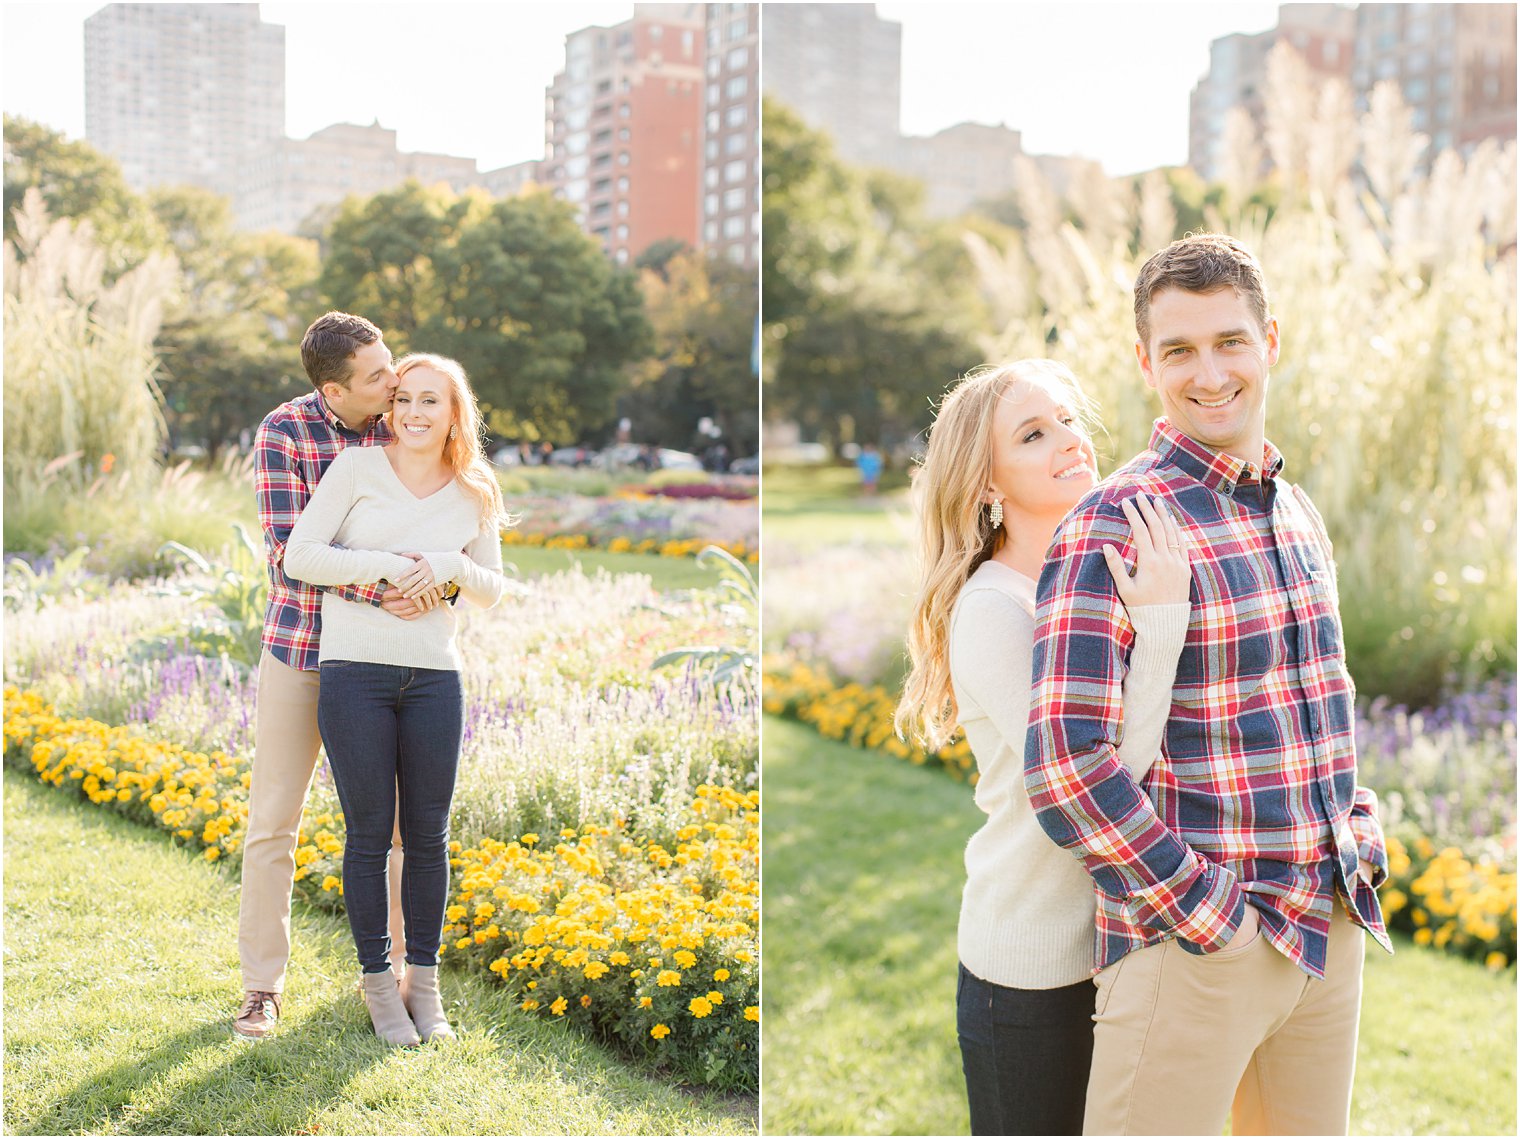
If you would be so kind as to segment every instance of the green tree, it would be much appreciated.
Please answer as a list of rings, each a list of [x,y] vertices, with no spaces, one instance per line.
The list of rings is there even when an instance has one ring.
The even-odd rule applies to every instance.
[[[393,349],[435,351],[458,359],[469,372],[491,429],[502,435],[567,442],[604,427],[615,417],[617,397],[628,384],[627,366],[647,353],[652,335],[633,272],[613,266],[577,223],[573,208],[542,193],[494,201],[480,195],[457,197],[445,189],[409,185],[346,205],[328,235],[329,253],[321,278],[321,291],[332,306],[364,314],[382,327]]]
[[[654,354],[635,369],[632,389],[624,397],[619,410],[633,421],[635,437],[687,448],[701,444],[695,431],[700,417],[711,417],[722,430],[721,439],[735,457],[758,450],[758,413],[752,352],[758,301],[755,271],[685,248],[644,271],[640,282],[654,333]]]
[[[810,129],[786,107],[768,100],[765,112],[762,276],[768,410],[797,420],[809,434],[832,442],[904,439],[925,426],[929,402],[954,378],[982,361],[974,333],[982,308],[974,271],[956,229],[923,220],[921,185],[885,171],[859,170],[839,161],[827,136]]]
[[[144,201],[127,186],[119,164],[85,142],[70,140],[50,127],[16,116],[4,115],[4,240],[15,244],[17,236],[15,214],[28,188],[38,189],[50,218],[90,222],[98,245],[105,256],[107,275],[110,279],[139,264],[164,244],[164,234]]]
[[[229,200],[203,189],[176,186],[151,192],[151,207],[178,258],[182,270],[178,290],[156,343],[160,361],[160,384],[166,399],[172,442],[204,444],[212,453],[254,427],[273,406],[307,389],[299,358],[299,338],[315,305],[316,243],[274,232],[253,234],[234,231]]]

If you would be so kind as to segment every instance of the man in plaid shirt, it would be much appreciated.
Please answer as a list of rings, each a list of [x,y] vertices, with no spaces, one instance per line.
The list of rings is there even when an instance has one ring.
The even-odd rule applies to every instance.
[[[232,1024],[239,1036],[257,1039],[267,1034],[278,1020],[290,949],[290,912],[300,818],[316,765],[320,740],[317,717],[321,590],[286,576],[283,565],[284,546],[295,522],[333,458],[346,446],[382,445],[392,440],[383,418],[399,382],[379,329],[363,317],[330,311],[307,328],[301,347],[303,365],[315,390],[272,411],[259,426],[255,441],[255,478],[259,515],[264,534],[270,584],[259,670],[253,778],[243,860],[239,934],[244,1000]],[[438,602],[437,592],[409,601],[393,589],[361,587],[335,590],[344,597],[381,606],[402,620],[417,617]],[[400,850],[399,836],[391,858],[393,956],[405,951],[399,907]]]
[[[1075,508],[1057,531],[1039,584],[1032,706],[1026,751],[1026,786],[1041,825],[1055,841],[1081,858],[1097,886],[1095,1037],[1084,1132],[1092,1134],[1220,1133],[1228,1114],[1234,1133],[1344,1134],[1348,1128],[1364,944],[1362,930],[1390,950],[1375,890],[1387,871],[1374,794],[1355,785],[1353,685],[1346,669],[1330,541],[1307,494],[1281,476],[1285,461],[1264,437],[1268,372],[1279,356],[1279,334],[1256,259],[1232,238],[1207,234],[1181,239],[1147,261],[1135,285],[1137,355],[1143,376],[1164,405],[1147,450],[1109,477]],[[1192,612],[1160,758],[1139,784],[1118,759],[1123,681],[1134,634],[1105,562],[1106,545],[1133,557],[1130,528],[1119,505],[1139,492],[1165,501],[1181,523],[1193,568]]]

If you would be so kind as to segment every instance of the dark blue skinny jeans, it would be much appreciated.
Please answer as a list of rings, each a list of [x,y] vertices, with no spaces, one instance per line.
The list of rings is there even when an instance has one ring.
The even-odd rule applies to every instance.
[[[1096,990],[1091,980],[1050,990],[1014,989],[982,980],[960,965],[957,992],[957,1025],[968,1095],[972,1135],[1081,1135],[1093,1046],[1093,1018]]]
[[[404,854],[400,893],[409,965],[436,966],[448,891],[449,867],[449,815],[460,753],[464,710],[459,672],[350,661],[322,662],[317,719],[345,816],[346,838],[343,865],[344,901],[363,972],[384,972],[389,966],[387,858],[398,813]]]

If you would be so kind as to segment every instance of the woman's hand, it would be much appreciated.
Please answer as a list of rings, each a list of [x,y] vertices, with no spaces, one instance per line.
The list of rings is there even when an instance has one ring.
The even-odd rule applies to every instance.
[[[425,557],[417,552],[405,552],[403,556],[412,558],[414,562],[413,568],[394,583],[405,597],[415,599],[435,584],[434,570]]]
[[[1135,554],[1135,573],[1130,576],[1118,551],[1111,543],[1103,545],[1103,552],[1121,600],[1128,607],[1185,602],[1189,600],[1191,569],[1185,541],[1175,520],[1165,506],[1140,493],[1120,504],[1130,524]]]

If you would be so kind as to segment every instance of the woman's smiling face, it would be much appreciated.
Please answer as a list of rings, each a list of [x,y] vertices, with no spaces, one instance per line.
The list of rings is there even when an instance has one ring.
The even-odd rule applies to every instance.
[[[1063,517],[1099,479],[1093,444],[1063,392],[1036,381],[1015,378],[1007,385],[992,418],[992,497],[1004,500],[1005,517],[1048,520]]]
[[[390,424],[392,432],[402,446],[441,453],[450,428],[457,420],[453,407],[452,380],[446,375],[426,365],[410,368],[401,378],[395,392]]]

